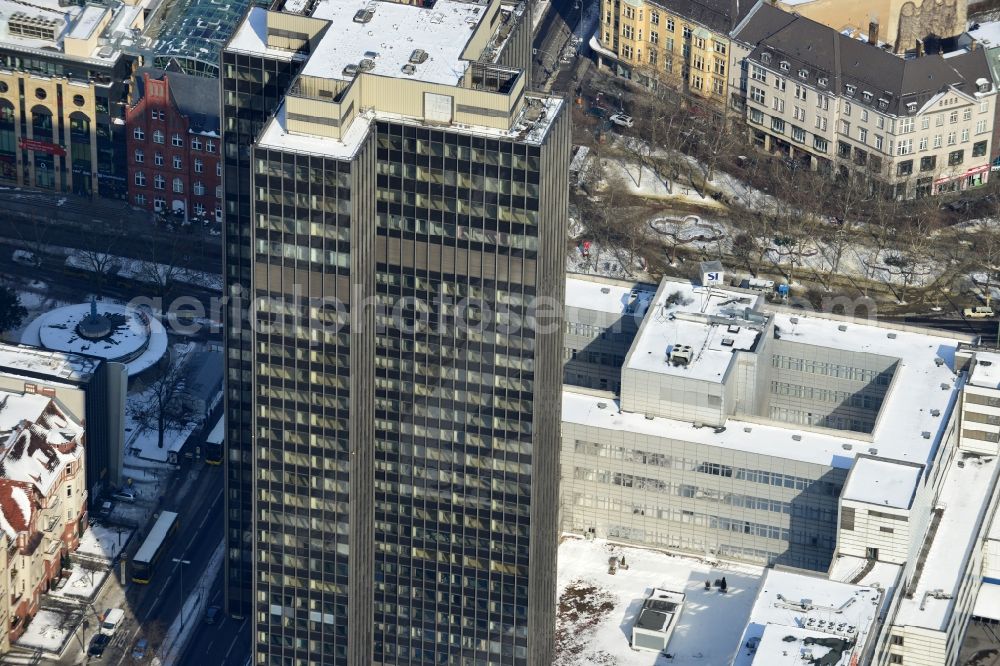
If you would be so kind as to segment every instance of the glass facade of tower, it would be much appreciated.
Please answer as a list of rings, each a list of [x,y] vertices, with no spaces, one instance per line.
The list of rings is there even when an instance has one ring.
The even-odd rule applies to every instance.
[[[252,566],[253,460],[251,420],[253,404],[252,382],[254,360],[249,320],[242,315],[251,292],[251,241],[252,207],[250,198],[251,166],[250,145],[280,101],[302,61],[291,59],[276,59],[231,52],[223,54],[222,98],[225,222],[223,240],[226,296],[232,300],[226,312],[225,338],[226,346],[226,558],[225,562],[227,611],[242,618],[250,613],[252,598]]]
[[[526,323],[535,294],[535,265],[538,249],[539,147],[409,126],[378,125],[377,284],[381,318],[376,369],[376,660],[380,663],[501,663],[525,663],[527,644],[527,581],[533,439],[534,331]],[[499,324],[491,313],[503,308],[509,325]],[[465,660],[448,662],[447,655],[462,655]]]
[[[223,55],[227,287],[238,287],[250,316],[227,318],[227,597],[230,613],[252,617],[256,665],[361,665],[423,664],[549,666],[553,661],[562,344],[563,325],[551,306],[563,302],[570,117],[561,103],[530,140],[507,133],[383,120],[355,119],[371,125],[352,151],[324,152],[324,143],[266,141],[259,135],[287,92],[301,62],[227,51]],[[544,327],[533,322],[537,297],[545,298]]]

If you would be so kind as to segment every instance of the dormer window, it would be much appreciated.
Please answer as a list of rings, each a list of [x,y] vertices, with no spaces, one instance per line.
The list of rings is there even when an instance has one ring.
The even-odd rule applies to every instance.
[[[871,102],[873,95],[868,91],[864,91],[863,94],[863,98],[865,102]]]
[[[856,86],[847,84],[845,88],[845,91],[848,96],[854,96],[856,90]]]
[[[772,57],[770,53],[764,53],[762,54],[761,55],[761,59],[762,63],[767,64],[771,63]]]
[[[908,113],[915,113],[917,109],[917,105],[915,102],[911,102],[906,104],[906,108]]]
[[[886,110],[888,106],[888,100],[884,99],[885,98],[880,98],[878,101],[878,106],[880,110]]]
[[[822,77],[818,79],[818,85],[823,88],[826,88],[828,85],[828,78],[824,77]]]
[[[781,61],[780,64],[780,69],[785,72],[789,71],[790,67],[790,63],[786,61]]]
[[[808,70],[806,69],[799,69],[798,74],[799,78],[803,79],[807,79],[809,74]]]

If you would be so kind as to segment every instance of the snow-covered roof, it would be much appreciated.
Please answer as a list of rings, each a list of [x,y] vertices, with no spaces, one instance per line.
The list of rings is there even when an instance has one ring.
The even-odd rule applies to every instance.
[[[245,20],[238,27],[227,44],[225,49],[262,55],[281,60],[303,59],[306,55],[286,50],[267,47],[267,8],[255,5],[250,9]]]
[[[60,410],[51,398],[37,394],[0,391],[0,459],[3,469],[3,478],[33,484],[44,498],[48,496],[54,483],[61,475],[66,465],[82,456],[81,436],[84,429]]]
[[[422,6],[376,0],[327,0],[318,3],[311,17],[331,21],[332,38],[321,39],[302,71],[304,75],[330,79],[349,80],[354,77],[344,75],[343,70],[349,64],[357,65],[363,58],[374,60],[374,67],[368,73],[378,76],[416,79],[427,82],[454,86],[462,79],[469,64],[460,57],[489,7],[487,2],[439,0],[429,9]],[[411,53],[420,48],[427,54],[427,60],[415,66],[417,71],[411,75],[403,74],[402,67],[410,62]],[[364,23],[354,21],[355,13],[373,10],[370,20]]]
[[[745,317],[747,310],[754,310],[760,299],[758,295],[667,280],[662,284],[625,363],[626,368],[674,375],[714,382],[722,382],[734,358],[734,352],[753,349],[766,319],[757,315],[748,321]],[[671,351],[679,345],[692,347],[693,354],[689,362],[680,364],[672,362],[668,357]]]
[[[842,555],[836,555],[828,572],[828,576],[831,580],[871,587],[877,586],[885,592],[884,603],[889,603],[900,580],[902,565],[881,561],[873,561],[861,557]]]
[[[871,453],[880,457],[927,464],[939,445],[964,380],[954,372],[956,349],[970,340],[954,334],[907,327],[886,327],[784,310],[774,313],[774,325],[782,341],[840,350],[846,352],[862,352],[898,359],[890,386],[879,412],[872,436]]]
[[[858,455],[841,494],[841,499],[861,502],[900,509],[909,509],[919,480],[924,468],[922,464],[874,458],[866,455]]]
[[[86,40],[90,39],[108,11],[116,11],[116,17],[127,15],[132,18],[128,22],[112,21],[104,32],[105,36],[120,31],[123,36],[131,36],[130,30],[132,23],[138,14],[136,8],[115,3],[114,9],[105,6],[64,4],[56,0],[33,0],[29,3],[18,0],[0,0],[0,39],[6,46],[50,52],[54,51],[66,57],[64,46],[64,39]],[[101,43],[97,45],[91,53],[81,60],[103,64],[114,63],[123,54],[120,47]],[[11,30],[11,19],[16,23],[32,23],[52,32],[53,39],[38,36],[27,36]]]
[[[996,389],[1000,388],[1000,354],[993,352],[976,350],[975,355],[975,363],[969,377],[968,383],[973,386]]]
[[[657,289],[654,285],[617,280],[582,276],[567,276],[565,303],[567,307],[598,311],[610,314],[627,314],[642,319]]]
[[[972,614],[975,617],[988,619],[996,621],[1000,621],[1000,585],[984,581],[980,588]]]
[[[77,354],[48,350],[27,345],[0,344],[0,373],[13,374],[28,372],[43,375],[57,381],[83,382],[89,380],[100,364],[100,360]]]
[[[933,517],[926,538],[931,540],[925,561],[916,564],[907,595],[901,600],[893,624],[899,626],[910,626],[939,631],[944,631],[955,605],[971,553],[980,546],[977,536],[982,528],[986,510],[992,499],[998,466],[996,458],[965,455],[959,455],[951,462],[936,505],[938,511],[942,511],[939,520]]]
[[[831,653],[840,653],[839,660],[826,662],[833,666],[846,666],[852,663],[852,656],[862,653],[880,606],[883,594],[879,589],[830,580],[817,576],[772,569],[767,571],[751,613],[741,641],[741,649],[734,663],[738,666],[803,663],[803,654],[808,651],[815,659]],[[759,641],[755,650],[746,648],[747,644]]]
[[[988,48],[992,48],[1000,46],[1000,21],[988,21],[977,23],[975,28],[969,30],[968,34]]]

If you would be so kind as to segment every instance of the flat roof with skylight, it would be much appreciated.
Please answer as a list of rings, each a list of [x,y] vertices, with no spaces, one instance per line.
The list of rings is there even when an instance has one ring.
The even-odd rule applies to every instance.
[[[430,8],[393,2],[365,0],[328,0],[317,4],[312,18],[330,20],[335,39],[322,39],[303,69],[303,75],[351,81],[354,76],[346,75],[343,70],[366,59],[372,62],[369,74],[393,78],[407,77],[402,68],[409,64],[415,65],[414,77],[426,82],[455,86],[461,81],[470,63],[461,57],[470,39],[489,7],[489,2],[439,0]],[[410,60],[417,49],[423,51],[416,64]]]
[[[666,280],[661,285],[625,362],[625,368],[629,369],[683,376],[713,382],[723,382],[735,352],[753,350],[768,319],[754,311],[761,297],[755,294]]]
[[[854,657],[862,654],[883,599],[883,592],[874,588],[829,580],[825,578],[786,571],[772,569],[767,571],[743,634],[740,651],[734,662],[734,666],[764,666],[809,663],[822,663],[831,666],[848,666]]]

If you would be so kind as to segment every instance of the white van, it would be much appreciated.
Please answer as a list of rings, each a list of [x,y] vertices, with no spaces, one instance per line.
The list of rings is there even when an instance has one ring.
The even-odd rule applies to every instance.
[[[124,619],[124,610],[117,608],[107,609],[101,619],[100,629],[100,633],[110,636],[113,636]]]
[[[981,306],[977,307],[964,309],[963,313],[966,318],[992,318],[995,314],[992,308],[987,306]]]

